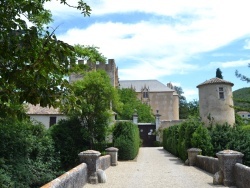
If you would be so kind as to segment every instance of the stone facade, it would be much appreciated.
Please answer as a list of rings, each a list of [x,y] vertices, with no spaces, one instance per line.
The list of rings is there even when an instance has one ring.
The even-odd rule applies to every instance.
[[[199,90],[199,106],[200,116],[205,124],[207,126],[208,126],[210,121],[213,121],[214,123],[223,124],[227,122],[228,124],[233,125],[235,122],[235,114],[234,109],[230,106],[233,106],[232,91],[232,87],[234,84],[230,82],[217,78],[213,78],[209,80],[208,80],[197,86]],[[207,118],[210,117],[210,120]]]
[[[151,108],[154,113],[158,112],[161,116],[161,120],[179,120],[179,99],[178,95],[174,89],[170,88],[157,80],[120,80],[120,88],[130,88],[134,89],[137,94],[137,98],[143,102],[144,103],[150,105]]]

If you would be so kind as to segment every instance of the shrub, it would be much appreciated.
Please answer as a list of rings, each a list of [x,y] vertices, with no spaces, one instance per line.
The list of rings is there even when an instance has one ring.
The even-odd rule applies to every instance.
[[[178,157],[184,161],[186,160],[188,156],[187,151],[189,148],[196,147],[200,147],[204,148],[204,152],[202,153],[211,153],[211,151],[212,147],[211,142],[209,146],[210,139],[211,139],[207,129],[202,127],[202,123],[197,119],[193,118],[191,118],[186,121],[181,123],[182,124],[172,126],[166,129],[164,129],[163,136],[163,145],[164,149],[165,149],[174,155]],[[201,137],[198,135],[201,134]],[[204,138],[202,138],[203,135]],[[208,147],[210,148],[205,148]]]
[[[173,126],[172,126],[168,128],[163,130],[163,145],[164,149],[168,151],[174,155],[178,156],[177,145],[178,147],[178,141],[179,125],[175,125]]]
[[[199,126],[192,135],[191,142],[192,147],[199,148],[202,150],[202,154],[208,156],[213,156],[213,145],[211,143],[211,137],[207,128],[206,128],[201,125],[199,125]]]
[[[58,174],[60,162],[56,152],[54,148],[54,142],[48,134],[43,125],[39,124],[33,124],[29,121],[20,121],[6,120],[0,122],[0,134],[1,138],[0,147],[0,165],[1,169],[0,174],[0,182],[3,187],[11,187],[13,186],[22,188],[23,187],[39,187],[49,181],[55,178]]]
[[[226,124],[221,125],[217,124],[210,130],[211,140],[211,142],[213,146],[214,150],[213,149],[214,157],[217,152],[227,149],[229,149],[228,143],[231,141],[232,134],[232,130],[230,125]]]
[[[61,120],[57,125],[53,125],[49,130],[50,134],[54,141],[55,142],[56,150],[60,155],[61,167],[64,171],[67,171],[72,168],[78,165],[79,164],[79,160],[78,155],[81,151],[87,150],[89,146],[89,141],[86,140],[87,136],[85,133],[84,129],[81,125],[80,121],[76,118],[70,118],[72,119]]]
[[[113,137],[114,147],[117,147],[119,150],[118,160],[130,160],[134,159],[137,155],[139,150],[140,144],[140,138],[139,131],[138,127],[134,124],[130,122],[119,122],[114,126]]]

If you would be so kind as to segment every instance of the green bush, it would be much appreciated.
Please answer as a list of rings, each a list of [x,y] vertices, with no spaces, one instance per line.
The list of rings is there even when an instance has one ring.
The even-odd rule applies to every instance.
[[[61,120],[57,125],[53,125],[49,130],[50,134],[54,141],[55,142],[56,150],[60,155],[61,166],[62,170],[67,171],[72,168],[78,165],[79,163],[79,159],[78,154],[83,151],[89,149],[89,145],[90,145],[89,141],[86,140],[87,136],[85,133],[84,129],[81,125],[80,121],[76,118],[70,118],[72,119]]]
[[[227,149],[229,149],[229,145],[228,145],[231,140],[233,135],[232,134],[232,129],[230,125],[226,124],[221,125],[217,124],[210,130],[211,140],[211,142],[213,146],[214,150],[213,151],[214,157],[217,152]]]
[[[1,169],[0,174],[0,182],[2,187],[11,187],[13,186],[22,188],[33,187],[39,187],[49,181],[55,178],[59,173],[59,164],[60,166],[59,158],[56,153],[54,147],[54,142],[48,134],[43,125],[39,124],[34,125],[28,121],[22,121],[22,122],[10,120],[0,121],[0,165]]]
[[[225,125],[217,125],[210,132],[212,140],[212,143],[214,147],[214,154],[215,154],[220,151],[227,149],[238,151],[244,154],[243,160],[243,164],[250,166],[250,134],[249,132],[245,130],[247,126],[238,126],[232,127],[227,124],[223,124]]]
[[[186,121],[181,123],[182,124],[172,126],[163,130],[163,145],[164,149],[165,149],[174,155],[178,157],[184,161],[186,160],[188,156],[187,151],[189,148],[196,147],[203,149],[203,154],[207,155],[212,153],[212,148],[213,148],[210,141],[211,139],[209,133],[207,129],[203,127],[202,123],[197,119],[193,118],[191,118]]]
[[[140,144],[140,138],[139,131],[138,127],[134,124],[130,122],[119,122],[114,126],[113,137],[114,147],[117,147],[119,150],[118,160],[130,160],[134,159],[137,155],[139,150]]]
[[[168,151],[174,155],[178,156],[178,152],[177,148],[178,144],[178,140],[179,126],[181,125],[175,125],[173,126],[172,126],[168,128],[163,130],[163,145],[164,149]]]
[[[208,156],[213,156],[213,146],[211,142],[211,137],[207,128],[206,128],[201,125],[199,125],[199,126],[192,135],[191,142],[192,147],[196,148],[200,148],[202,150],[202,154]]]

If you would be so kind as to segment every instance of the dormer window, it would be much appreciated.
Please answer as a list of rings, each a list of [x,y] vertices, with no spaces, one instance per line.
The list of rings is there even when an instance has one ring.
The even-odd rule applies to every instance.
[[[143,98],[148,98],[148,91],[143,91]]]
[[[224,90],[224,88],[223,87],[219,87],[218,89],[219,91],[218,95],[219,93],[219,99],[225,99]]]
[[[141,89],[142,95],[143,100],[144,99],[148,99],[149,97],[149,87],[148,89],[145,85],[144,88]]]

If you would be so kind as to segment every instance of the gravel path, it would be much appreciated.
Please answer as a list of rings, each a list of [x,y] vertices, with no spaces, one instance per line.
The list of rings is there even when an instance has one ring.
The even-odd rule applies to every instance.
[[[213,175],[197,168],[189,166],[185,166],[182,161],[164,150],[162,147],[142,147],[136,160],[123,162],[121,161],[118,162],[118,166],[113,167],[113,166],[110,167],[105,171],[107,176],[107,183],[92,185],[88,184],[83,188],[150,188],[202,188],[221,187],[225,186],[217,186],[213,185]]]

